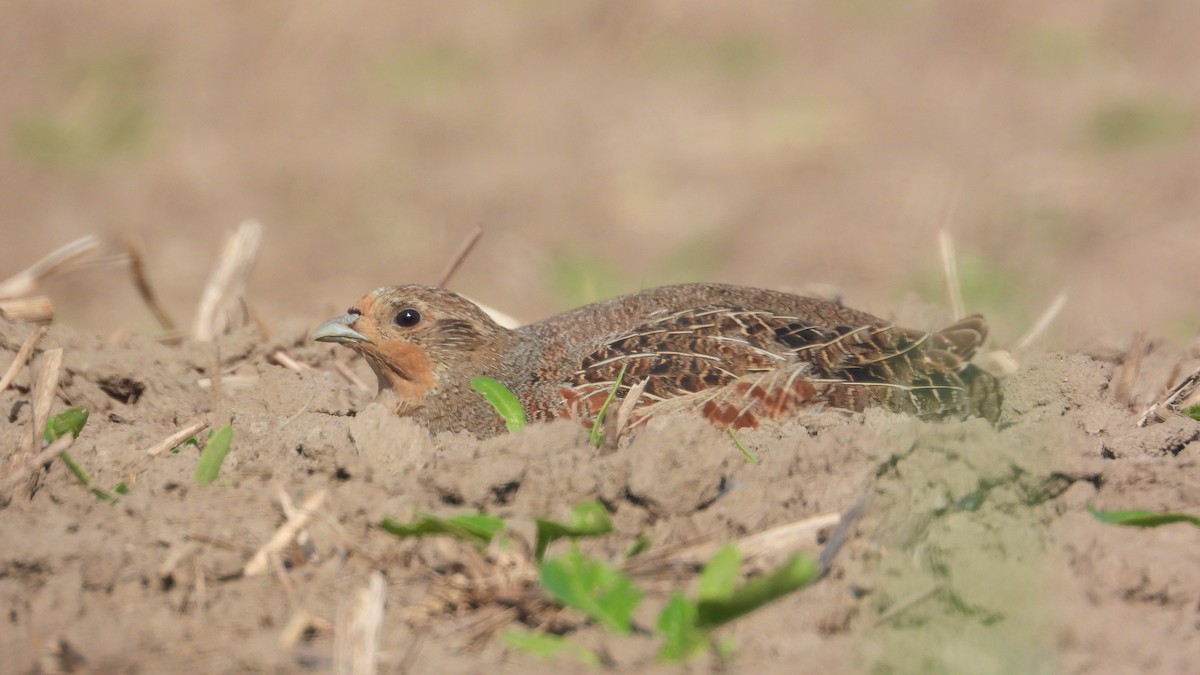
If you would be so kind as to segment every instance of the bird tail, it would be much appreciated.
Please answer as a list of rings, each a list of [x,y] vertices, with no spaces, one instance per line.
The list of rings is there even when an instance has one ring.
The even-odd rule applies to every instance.
[[[998,381],[990,374],[969,362],[988,336],[988,326],[983,316],[971,315],[933,334],[891,326],[848,330],[844,339],[828,343],[829,351],[817,360],[832,380],[823,395],[833,406],[860,410],[874,401],[896,411],[913,414],[923,419],[981,416],[995,423],[1000,415],[1001,394]]]

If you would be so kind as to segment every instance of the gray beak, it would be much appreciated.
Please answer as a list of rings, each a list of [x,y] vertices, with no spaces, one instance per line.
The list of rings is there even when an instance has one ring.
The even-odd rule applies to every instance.
[[[361,314],[347,314],[327,321],[318,326],[309,336],[311,340],[339,343],[352,343],[369,341],[366,337],[349,327],[359,319]]]

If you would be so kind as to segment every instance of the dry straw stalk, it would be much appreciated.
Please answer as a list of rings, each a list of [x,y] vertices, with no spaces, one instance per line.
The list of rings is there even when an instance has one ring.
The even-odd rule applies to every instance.
[[[193,327],[193,338],[198,341],[209,341],[225,332],[231,325],[230,316],[242,301],[247,281],[260,247],[262,236],[262,225],[257,221],[249,220],[242,223],[229,239],[204,291],[198,307]]]

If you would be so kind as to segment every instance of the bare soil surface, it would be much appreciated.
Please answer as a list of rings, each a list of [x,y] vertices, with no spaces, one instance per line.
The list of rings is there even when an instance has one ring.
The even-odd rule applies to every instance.
[[[541,426],[482,442],[460,434],[431,437],[326,370],[350,352],[304,344],[299,333],[270,346],[249,330],[211,344],[167,347],[137,336],[115,345],[66,327],[53,327],[42,347],[65,349],[64,375],[54,405],[88,407],[92,419],[70,451],[104,488],[124,480],[130,491],[111,505],[90,494],[58,461],[37,472],[0,511],[0,600],[6,608],[0,668],[7,672],[54,671],[48,643],[80,656],[94,672],[243,672],[328,670],[333,664],[333,633],[374,570],[387,580],[379,659],[384,672],[561,671],[573,662],[545,663],[507,647],[495,634],[521,624],[567,632],[621,670],[653,669],[658,637],[614,635],[546,605],[528,559],[533,517],[565,518],[572,504],[597,497],[612,510],[617,531],[588,549],[614,559],[639,536],[648,536],[651,548],[626,567],[651,592],[636,620],[648,630],[671,589],[687,588],[691,574],[671,567],[688,545],[723,542],[829,512],[845,511],[865,498],[865,508],[827,577],[732,626],[735,672],[780,672],[799,661],[819,672],[1183,672],[1200,654],[1195,615],[1200,593],[1194,527],[1129,530],[1098,522],[1085,511],[1086,504],[1200,512],[1200,423],[1179,416],[1144,428],[1108,395],[1117,369],[1110,354],[1052,354],[1034,359],[1010,379],[1001,427],[978,420],[930,425],[885,412],[813,414],[789,423],[742,434],[759,463],[748,463],[726,435],[695,419],[661,418],[616,450],[596,450],[576,424]],[[452,540],[399,541],[376,526],[385,515],[407,521],[420,511],[451,515],[480,509],[513,522],[510,547],[479,551]],[[217,482],[203,487],[192,481],[199,447],[148,457],[145,450],[194,417],[223,415],[234,427],[234,443]],[[269,573],[243,577],[242,568],[284,521],[281,494],[298,505],[320,490],[327,494],[301,545],[289,546]],[[30,423],[28,368],[0,398],[0,446],[17,449]],[[255,382],[206,392],[197,385],[220,351],[221,370]],[[282,345],[313,368],[298,373],[268,362],[267,349]],[[0,349],[11,357],[31,327],[0,323]],[[297,617],[316,617],[315,628],[287,637]],[[1179,360],[1175,353],[1152,351],[1147,366]]]
[[[1186,523],[1145,530],[1100,524],[1086,507],[1200,512],[1200,423],[1180,417],[1138,428],[1140,412],[1200,362],[1195,264],[1200,257],[1200,42],[1200,3],[824,2],[338,3],[15,0],[0,26],[0,282],[69,240],[97,233],[106,263],[45,280],[35,289],[54,300],[56,321],[0,404],[0,673],[327,672],[336,668],[365,589],[381,577],[385,596],[378,646],[380,672],[592,672],[566,655],[549,662],[506,645],[507,629],[562,631],[621,671],[679,670],[656,661],[655,617],[671,592],[694,587],[694,562],[718,544],[862,504],[826,577],[720,631],[734,653],[705,653],[683,669],[693,672],[1188,673],[1200,659],[1200,534]],[[616,449],[595,450],[575,425],[539,426],[487,441],[429,434],[369,403],[372,395],[335,372],[340,363],[371,384],[370,370],[344,350],[304,342],[306,332],[378,285],[434,281],[459,242],[479,224],[487,232],[451,287],[526,320],[644,286],[695,279],[818,292],[907,325],[932,329],[947,322],[936,232],[953,232],[967,308],[990,317],[993,347],[1009,349],[1060,292],[1069,300],[1048,331],[1017,355],[999,428],[978,421],[926,424],[892,414],[816,414],[741,435],[760,463],[748,464],[728,436],[688,418],[660,419]],[[625,567],[648,592],[632,635],[616,636],[546,602],[529,561],[534,517],[566,518],[573,504],[598,497],[611,509],[617,532],[582,547],[614,561],[641,535],[651,547]],[[265,244],[245,296],[252,322],[213,342],[168,345],[118,259],[128,235],[140,241],[150,282],[184,334],[226,233],[245,217],[264,222]],[[113,504],[96,499],[59,461],[10,479],[31,425],[33,372],[58,347],[65,359],[50,411],[86,406],[92,418],[70,451],[101,488],[129,487]],[[508,545],[481,551],[446,538],[402,542],[377,527],[382,518],[478,511],[509,519]],[[195,485],[196,445],[150,457],[145,450],[197,417],[234,428],[232,449],[215,484]],[[302,503],[321,496],[305,534],[260,575],[242,569]],[[34,327],[0,320],[0,368],[6,367]],[[839,536],[828,526],[794,546],[815,556]],[[295,372],[270,355],[281,347],[304,366]]]

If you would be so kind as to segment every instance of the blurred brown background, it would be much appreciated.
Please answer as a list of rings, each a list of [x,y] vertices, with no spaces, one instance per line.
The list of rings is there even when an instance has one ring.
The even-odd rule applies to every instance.
[[[945,226],[956,235],[968,308],[991,314],[1001,343],[1012,340],[1062,290],[1071,298],[1046,345],[1080,346],[1099,334],[1125,336],[1140,328],[1185,343],[1200,327],[1196,269],[1200,256],[1200,3],[1178,1],[1004,2],[829,0],[802,3],[685,1],[386,3],[7,0],[0,26],[0,278],[9,276],[58,245],[94,231],[114,253],[127,232],[143,241],[152,281],[186,324],[225,236],[245,217],[262,220],[267,233],[249,298],[267,321],[288,317],[317,322],[378,285],[435,280],[452,251],[479,224],[487,233],[452,287],[529,319],[591,299],[668,281],[713,280],[794,289],[819,280],[840,287],[847,303],[887,316],[914,297],[944,305],[935,236]],[[157,328],[121,270],[94,270],[55,280],[48,287],[64,321],[96,330]]]

